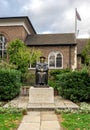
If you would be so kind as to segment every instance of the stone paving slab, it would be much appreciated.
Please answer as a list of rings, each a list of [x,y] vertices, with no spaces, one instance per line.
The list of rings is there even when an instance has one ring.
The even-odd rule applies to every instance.
[[[41,112],[41,128],[40,126],[41,130],[60,130],[60,126],[57,116],[54,112],[50,112],[46,111],[48,112]]]
[[[68,107],[67,108],[71,109],[69,108],[72,108],[75,109],[73,108],[78,109],[79,108],[76,104],[72,103],[66,103],[64,104]]]
[[[40,130],[40,123],[21,123],[18,129],[19,130]]]
[[[22,122],[25,123],[40,123],[40,116],[34,115],[31,116],[30,114],[30,116],[26,115],[25,115]]]
[[[40,116],[40,112],[38,111],[39,112],[35,111],[28,111],[28,113],[27,114],[31,116]]]
[[[64,109],[68,108],[67,107],[64,102],[59,101],[61,102],[57,103],[55,103],[55,108]]]
[[[51,110],[49,109],[53,110],[58,108],[59,109],[79,109],[79,106],[72,102],[73,101],[63,99],[61,96],[58,96],[54,97],[54,102],[56,103],[52,104],[54,103],[50,103],[36,104],[38,103],[35,104],[29,103],[29,96],[20,96],[14,99],[3,107],[13,106],[11,107],[21,108],[25,108],[29,110],[34,110],[32,109],[36,110],[34,109],[41,110],[41,109],[44,110],[44,109]]]
[[[3,106],[5,107],[9,107],[9,106],[17,108],[27,108],[28,102],[28,95],[27,97],[25,96],[20,96],[12,100],[8,103],[5,105]]]
[[[57,116],[53,110],[53,112],[47,111],[48,112],[45,111],[43,112],[28,112],[28,114],[24,116],[22,121],[20,125],[17,130],[60,130],[60,126]]]
[[[54,114],[55,116],[55,112],[53,111],[43,111],[39,113],[43,114],[47,115],[45,114],[49,114],[53,115]]]
[[[72,102],[73,101],[67,100],[65,99],[60,96],[57,96],[54,98],[55,102],[55,108],[62,109],[79,109],[79,106]]]
[[[53,120],[58,120],[56,115],[55,114],[49,115],[51,114],[46,115],[48,114],[44,115],[42,113],[41,118],[42,121],[48,121],[46,120],[50,121],[52,120],[55,121]]]
[[[18,129],[19,130],[40,130],[40,112],[28,112],[27,115],[24,116],[22,121]]]
[[[41,124],[41,130],[46,129],[52,130],[53,129],[60,129],[60,126],[58,121],[42,121]]]
[[[49,128],[43,128],[40,130],[49,130],[51,129]],[[60,130],[60,128],[52,128],[51,130]]]

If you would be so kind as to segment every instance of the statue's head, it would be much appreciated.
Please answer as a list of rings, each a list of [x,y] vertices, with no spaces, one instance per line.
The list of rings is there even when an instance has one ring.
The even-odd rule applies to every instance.
[[[40,57],[40,62],[43,63],[44,63],[46,58],[43,56]]]

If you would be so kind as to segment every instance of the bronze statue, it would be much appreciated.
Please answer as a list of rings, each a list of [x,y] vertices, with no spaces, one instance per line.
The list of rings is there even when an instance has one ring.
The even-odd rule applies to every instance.
[[[40,62],[36,64],[36,85],[47,85],[48,83],[48,65],[45,61],[45,57],[43,56],[40,57]]]

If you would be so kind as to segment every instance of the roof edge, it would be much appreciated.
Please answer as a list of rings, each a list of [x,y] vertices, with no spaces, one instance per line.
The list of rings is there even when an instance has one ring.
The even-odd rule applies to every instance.
[[[29,18],[27,17],[29,16],[16,16],[12,17],[0,17],[0,19],[4,20],[5,19],[26,19],[31,27],[35,34],[37,34]]]
[[[58,44],[33,44],[35,45],[31,44],[25,44],[28,46],[47,46],[45,45],[50,46],[74,46],[78,44],[76,43],[62,43]]]

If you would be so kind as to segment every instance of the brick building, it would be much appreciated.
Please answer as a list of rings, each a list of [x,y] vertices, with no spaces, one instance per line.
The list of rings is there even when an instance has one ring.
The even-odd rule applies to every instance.
[[[76,40],[75,38],[75,34],[73,33],[55,34],[37,34],[28,17],[24,16],[26,17],[10,17],[0,18],[0,56],[3,57],[6,52],[6,47],[9,42],[16,39],[19,39],[25,42],[26,45],[31,48],[40,49],[42,53],[46,58],[46,60],[48,63],[50,69],[63,69],[68,67],[69,68],[75,69],[81,65],[81,54],[80,56],[83,47],[85,46],[87,39],[86,40],[80,39]]]

